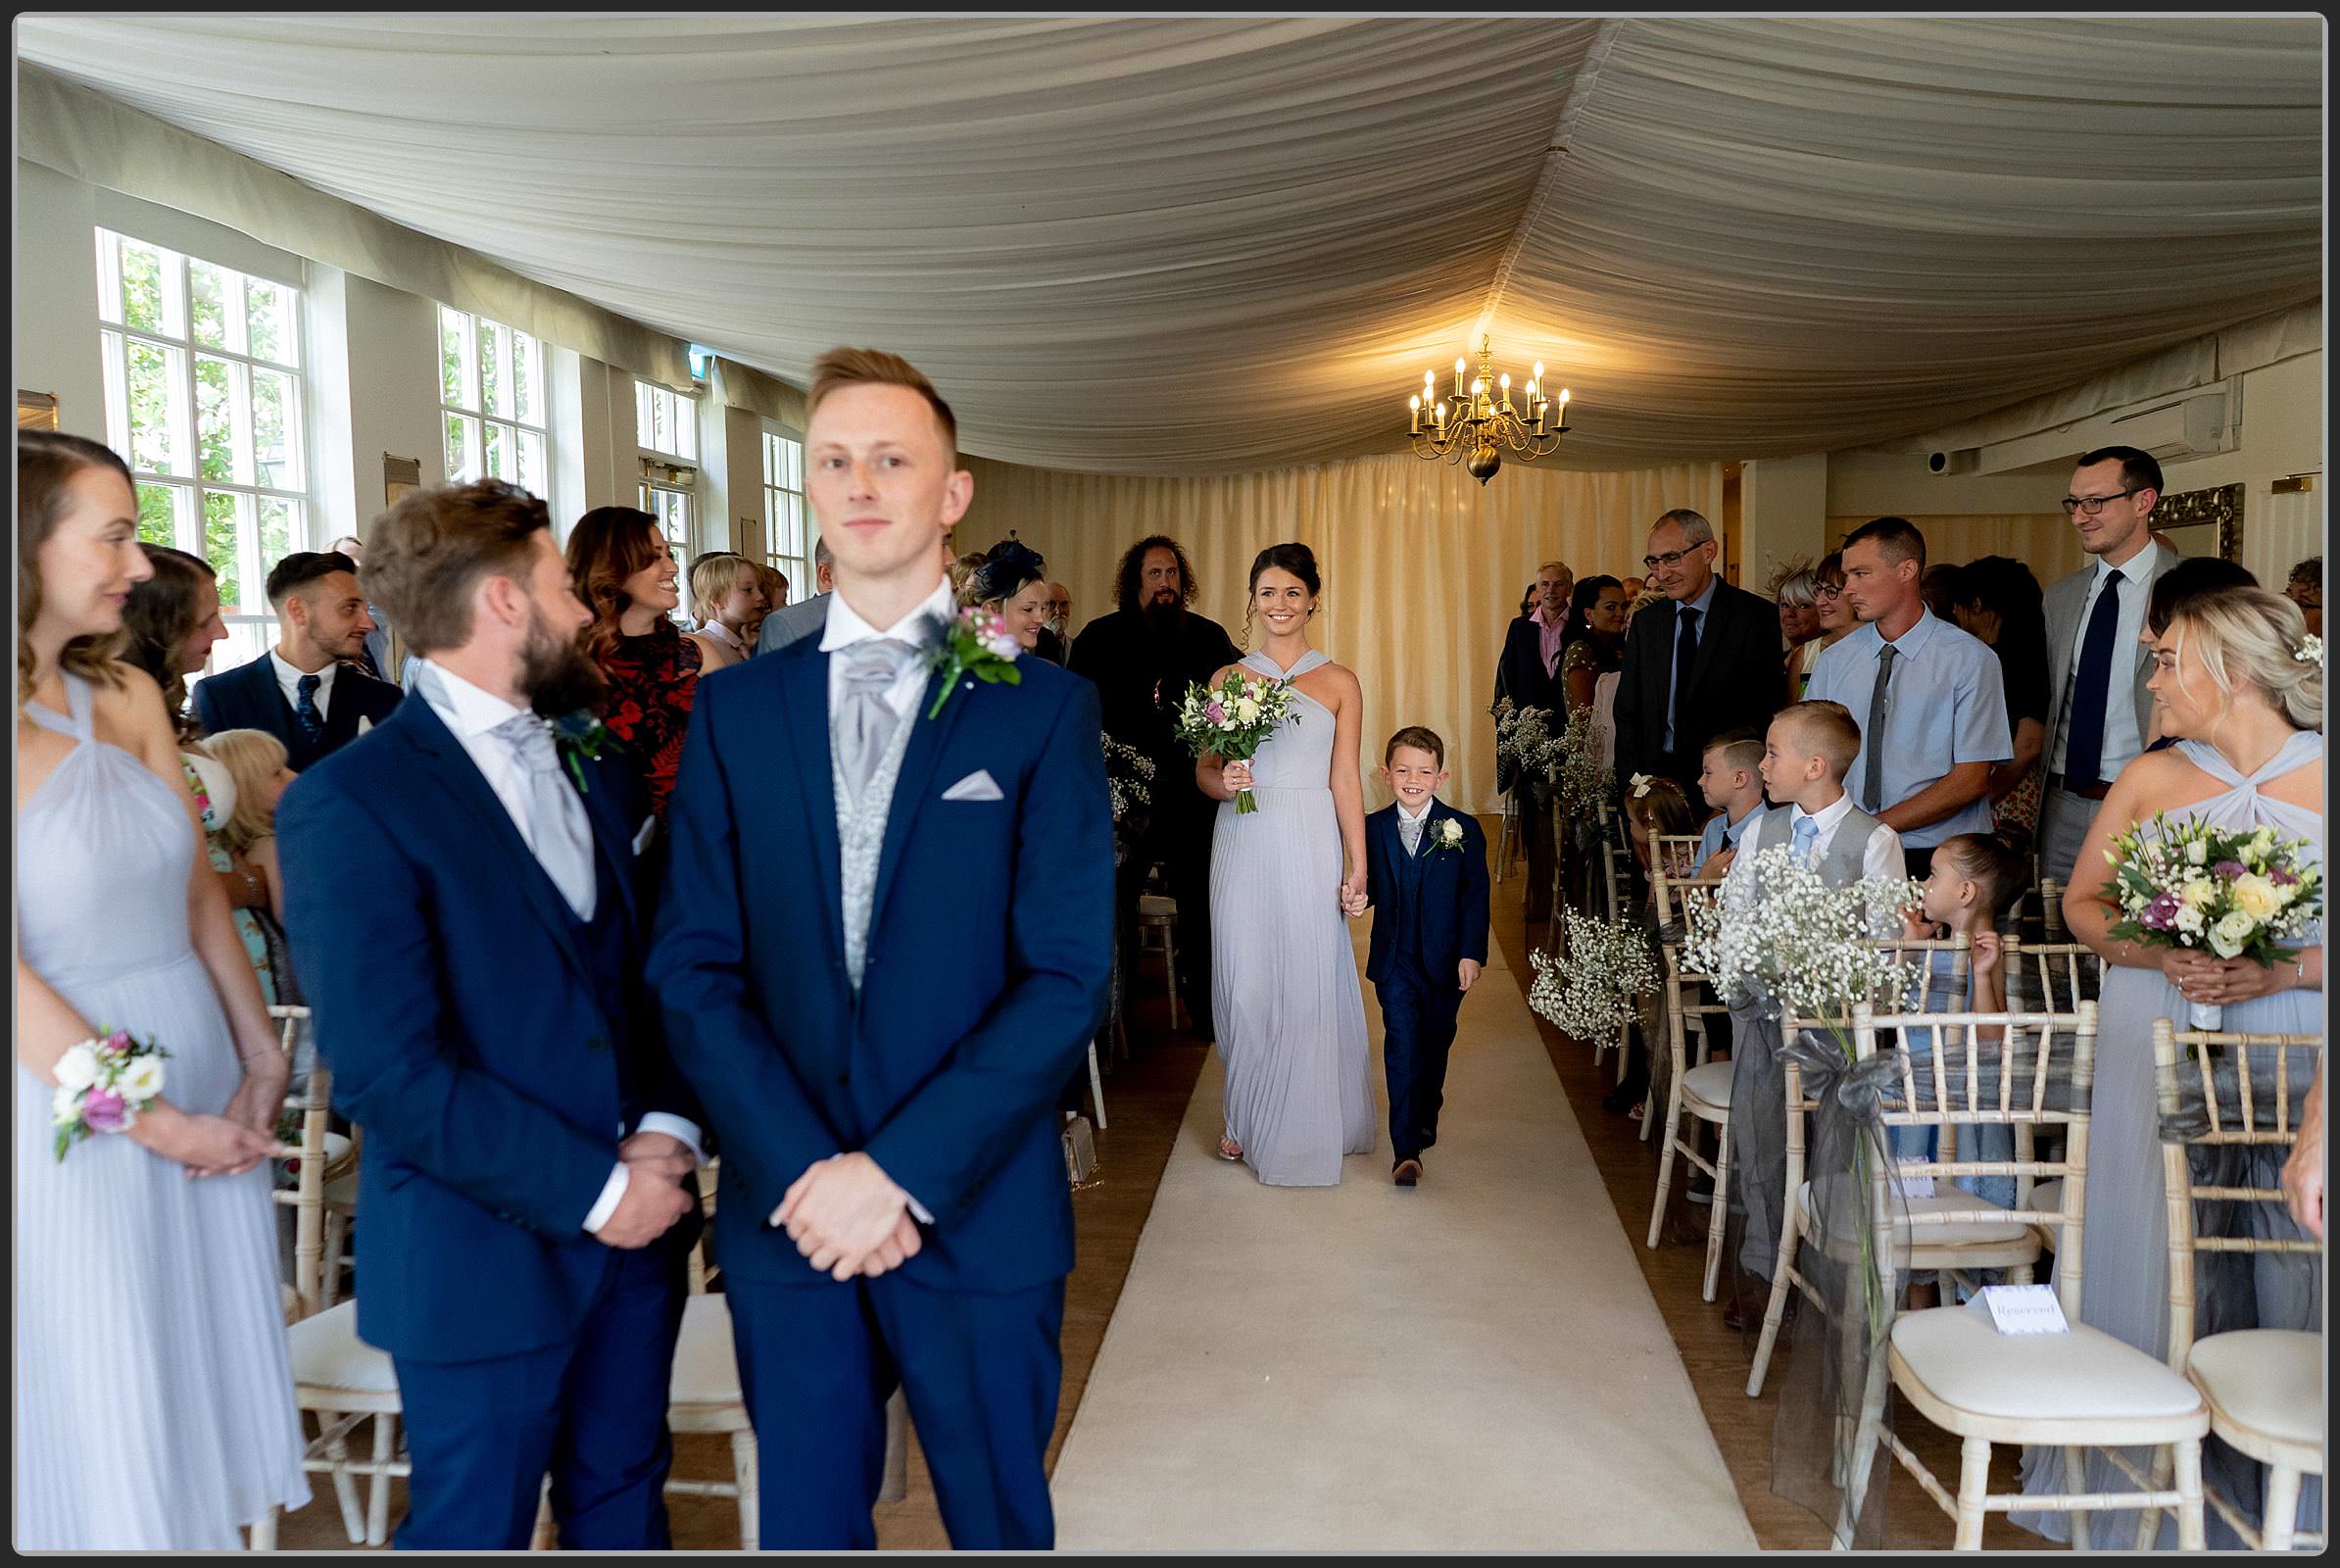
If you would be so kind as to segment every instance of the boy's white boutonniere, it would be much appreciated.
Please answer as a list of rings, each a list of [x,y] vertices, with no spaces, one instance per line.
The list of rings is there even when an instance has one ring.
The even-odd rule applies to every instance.
[[[976,606],[961,610],[955,620],[948,624],[941,642],[930,657],[943,675],[926,717],[937,717],[962,675],[972,675],[988,683],[1020,684],[1020,671],[1014,663],[1023,649],[998,612]]]
[[[1463,848],[1464,834],[1461,821],[1454,817],[1444,817],[1436,822],[1430,836],[1430,849],[1434,851],[1458,852]]]

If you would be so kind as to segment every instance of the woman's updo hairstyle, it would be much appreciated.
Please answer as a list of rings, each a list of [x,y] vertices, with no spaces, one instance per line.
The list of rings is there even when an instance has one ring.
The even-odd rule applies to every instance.
[[[2309,641],[2303,611],[2289,598],[2259,588],[2236,587],[2209,593],[2180,608],[2170,620],[2183,645],[2191,642],[2206,672],[2220,690],[2231,695],[2239,682],[2257,688],[2299,730],[2322,730],[2324,674],[2320,657],[2312,660],[2299,657]]]
[[[1261,551],[1254,560],[1249,573],[1248,590],[1255,594],[1258,582],[1264,571],[1272,567],[1284,570],[1299,579],[1313,597],[1321,594],[1321,583],[1316,560],[1310,547],[1297,541],[1273,545]]]

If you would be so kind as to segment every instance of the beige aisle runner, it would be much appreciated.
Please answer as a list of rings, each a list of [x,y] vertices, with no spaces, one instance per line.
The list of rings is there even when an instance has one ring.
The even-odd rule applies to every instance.
[[[1223,1075],[1214,1053],[1197,1087],[1053,1477],[1059,1549],[1755,1549],[1757,1542],[1512,974],[1496,967],[1465,999],[1437,1144],[1419,1189],[1392,1187],[1385,1118],[1374,1154],[1350,1156],[1335,1189],[1265,1188],[1244,1165],[1218,1160]],[[1378,1109],[1380,1021],[1366,987]]]

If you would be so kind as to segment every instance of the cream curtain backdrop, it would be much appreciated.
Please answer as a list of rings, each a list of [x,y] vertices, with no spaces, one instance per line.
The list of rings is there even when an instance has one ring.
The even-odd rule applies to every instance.
[[[514,15],[475,9],[461,16],[25,16],[17,27],[28,86],[44,67],[95,91],[51,93],[19,121],[22,156],[226,222],[319,260],[395,249],[289,195],[296,180],[600,309],[796,382],[839,341],[897,347],[951,390],[970,452],[1067,471],[1159,473],[1244,471],[1402,450],[1405,395],[1484,325],[1515,378],[1536,358],[1575,396],[1566,465],[1591,469],[1812,453],[1905,437],[2057,390],[2176,343],[2321,296],[2323,34],[2315,16],[1998,18],[1028,18]],[[136,143],[142,111],[290,176],[267,187]],[[426,255],[396,259],[488,295],[502,282]],[[617,365],[667,348],[617,341],[598,356]],[[566,325],[625,337],[568,308]]]
[[[1014,529],[1073,593],[1075,629],[1114,608],[1117,564],[1130,543],[1153,533],[1168,534],[1186,547],[1200,582],[1194,609],[1224,624],[1243,648],[1247,570],[1259,549],[1296,539],[1316,552],[1325,587],[1311,642],[1356,673],[1366,698],[1361,752],[1369,809],[1391,798],[1371,776],[1389,735],[1405,724],[1427,723],[1448,743],[1449,803],[1476,811],[1498,810],[1489,704],[1503,636],[1541,562],[1561,558],[1579,574],[1637,575],[1649,525],[1669,508],[1690,507],[1719,521],[1723,471],[1715,463],[1600,473],[1508,466],[1484,489],[1456,468],[1397,455],[1261,473],[1188,479],[1081,475],[970,460],[976,498],[954,534],[960,549],[987,549]]]

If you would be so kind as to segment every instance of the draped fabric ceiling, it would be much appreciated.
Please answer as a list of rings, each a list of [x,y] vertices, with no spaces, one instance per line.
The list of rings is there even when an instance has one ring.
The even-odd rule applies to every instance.
[[[2316,19],[924,19],[475,16],[24,17],[22,57],[512,271],[801,384],[814,357],[839,341],[899,347],[946,387],[970,453],[1066,472],[1203,476],[1401,450],[1405,393],[1486,329],[1515,377],[1536,358],[1575,394],[1566,465],[1600,469],[1804,453],[1897,438],[2069,385],[2111,365],[2320,294],[2322,34]]]

